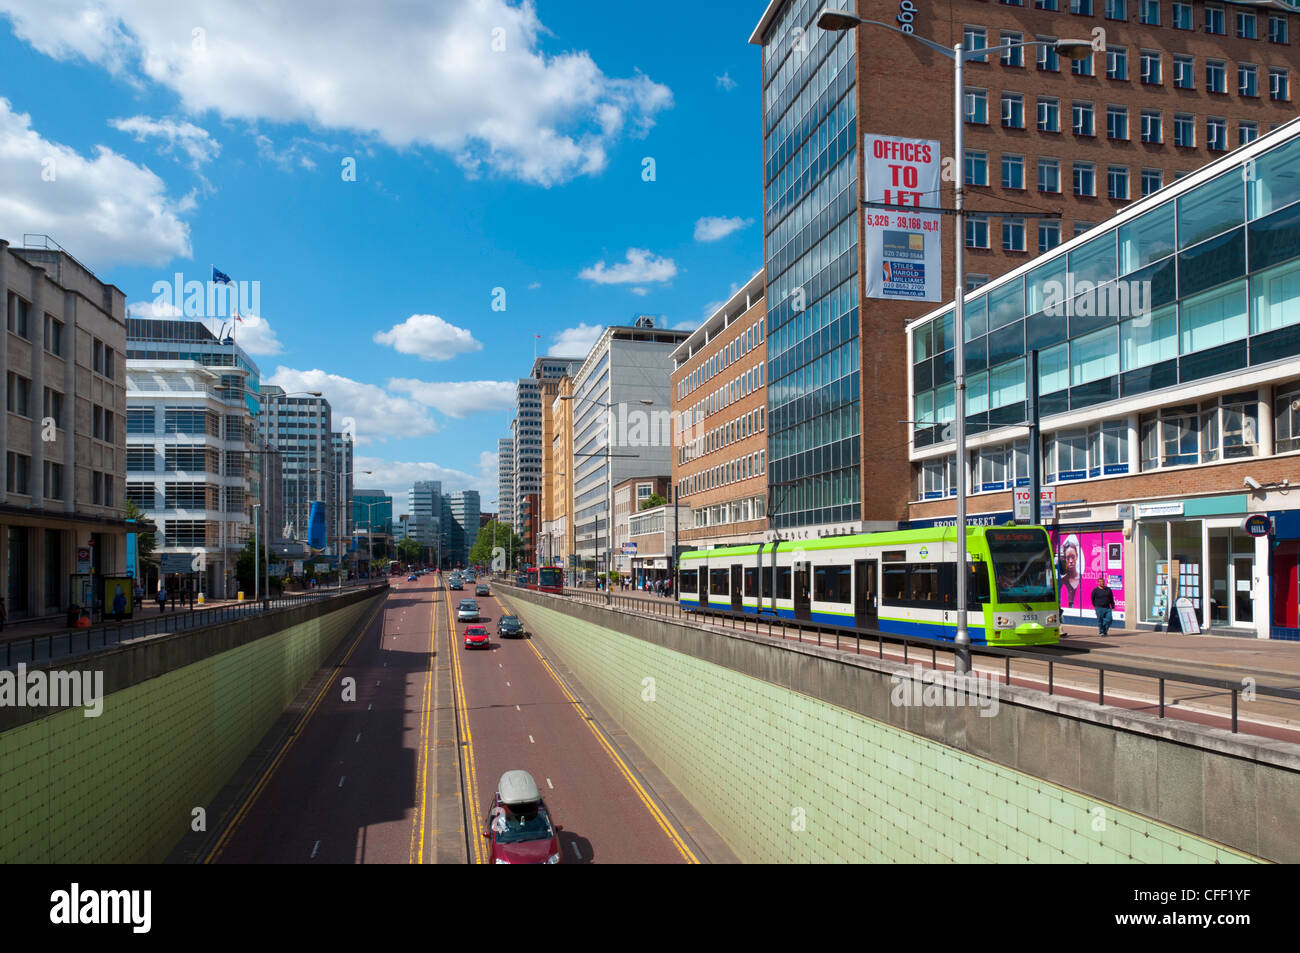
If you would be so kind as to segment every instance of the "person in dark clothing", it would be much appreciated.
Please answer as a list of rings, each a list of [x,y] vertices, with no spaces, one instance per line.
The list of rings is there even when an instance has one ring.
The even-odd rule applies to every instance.
[[[1109,587],[1107,577],[1103,574],[1099,579],[1096,587],[1092,590],[1091,597],[1092,604],[1097,614],[1097,618],[1099,634],[1103,637],[1107,636],[1112,620],[1115,601],[1114,592]]]
[[[161,585],[160,585],[156,595],[156,599],[158,604],[160,613],[166,611],[167,590]]]

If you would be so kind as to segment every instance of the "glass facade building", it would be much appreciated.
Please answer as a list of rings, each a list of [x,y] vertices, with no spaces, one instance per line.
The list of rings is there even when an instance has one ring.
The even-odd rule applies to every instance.
[[[773,496],[773,527],[779,529],[861,518],[858,239],[858,175],[855,35],[822,31],[814,23],[823,5],[804,0],[788,4],[767,27],[763,36],[764,261],[768,292],[767,334],[770,491]]]

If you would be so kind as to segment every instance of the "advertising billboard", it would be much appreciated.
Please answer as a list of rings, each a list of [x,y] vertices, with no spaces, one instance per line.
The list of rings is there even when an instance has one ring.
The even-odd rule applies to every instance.
[[[864,137],[865,187],[867,202],[895,207],[869,207],[864,210],[865,266],[866,297],[895,300],[943,301],[941,261],[941,215],[925,209],[939,207],[941,156],[939,142],[868,134]]]
[[[1051,530],[1053,548],[1060,562],[1060,602],[1064,621],[1095,620],[1096,614],[1091,601],[1091,593],[1104,573],[1114,594],[1113,622],[1118,626],[1125,621],[1125,604],[1123,554],[1123,534],[1121,530],[1092,531],[1082,528]]]

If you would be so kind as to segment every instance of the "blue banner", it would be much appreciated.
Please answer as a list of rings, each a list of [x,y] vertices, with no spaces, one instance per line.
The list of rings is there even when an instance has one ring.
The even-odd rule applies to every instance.
[[[328,543],[326,525],[326,517],[325,504],[320,501],[313,501],[311,504],[309,520],[309,545],[314,549],[323,549],[327,547]]]

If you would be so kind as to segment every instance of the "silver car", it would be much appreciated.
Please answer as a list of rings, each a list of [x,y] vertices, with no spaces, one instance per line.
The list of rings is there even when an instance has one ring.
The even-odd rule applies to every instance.
[[[460,601],[457,616],[458,621],[479,621],[480,608],[476,600],[470,599]]]

